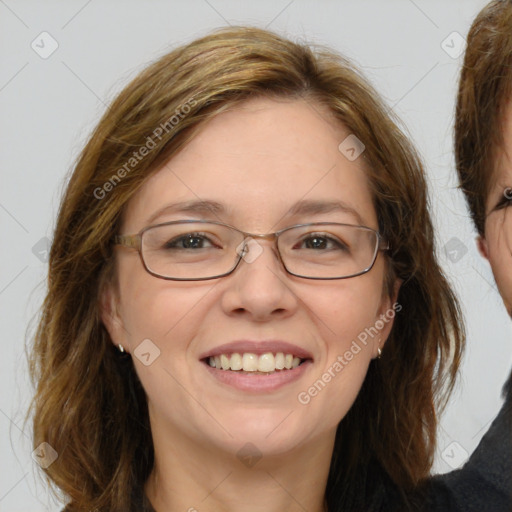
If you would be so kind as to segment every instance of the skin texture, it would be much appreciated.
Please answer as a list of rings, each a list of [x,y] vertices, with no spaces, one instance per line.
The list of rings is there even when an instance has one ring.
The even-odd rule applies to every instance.
[[[487,216],[485,226],[485,236],[478,239],[478,243],[481,254],[489,260],[500,293],[508,313],[512,317],[512,274],[510,270],[512,263],[512,212],[510,205],[502,209],[493,210],[503,197],[505,188],[512,187],[512,155],[509,148],[512,148],[512,103],[509,103],[505,115],[503,125],[503,148],[498,156],[494,183],[487,198],[486,207]]]
[[[136,370],[147,394],[155,454],[155,468],[146,485],[146,492],[156,510],[244,510],[248,511],[323,510],[323,497],[337,426],[353,403],[365,377],[371,359],[376,357],[379,344],[382,349],[393,322],[389,321],[331,381],[306,406],[298,402],[297,395],[312,385],[351,345],[361,331],[374,325],[381,315],[391,309],[395,299],[384,294],[385,254],[380,251],[372,271],[351,279],[327,281],[307,280],[288,275],[278,261],[272,241],[258,240],[264,252],[251,263],[243,261],[233,274],[213,281],[179,282],[157,279],[145,271],[135,249],[117,248],[117,283],[102,298],[103,320],[116,346],[121,343],[129,354],[147,337],[161,350],[160,357],[146,367],[134,356]],[[254,99],[222,114],[205,124],[190,144],[153,175],[132,198],[125,212],[121,234],[133,234],[149,224],[174,220],[198,218],[220,220],[250,233],[266,233],[304,222],[327,221],[361,224],[377,229],[377,220],[365,174],[363,157],[350,163],[337,148],[349,133],[319,105],[301,100]],[[277,340],[291,342],[311,352],[314,362],[298,380],[272,392],[261,393],[236,390],[214,379],[199,359],[200,355],[222,344],[237,340]],[[166,213],[148,223],[148,219],[166,204],[197,199],[219,201],[224,207],[223,213]],[[314,215],[289,215],[290,207],[300,200],[341,200],[359,213],[333,212]],[[261,459],[251,467],[242,463],[236,453],[249,442]]]

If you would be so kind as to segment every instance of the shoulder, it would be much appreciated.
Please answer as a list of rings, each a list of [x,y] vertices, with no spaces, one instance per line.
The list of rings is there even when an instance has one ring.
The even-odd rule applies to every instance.
[[[429,480],[426,485],[428,500],[434,503],[443,501],[451,504],[449,510],[462,511],[491,510],[512,510],[512,378],[509,379],[503,390],[505,401],[499,413],[467,462],[462,468],[442,475],[437,475]],[[431,510],[443,510],[435,507]]]

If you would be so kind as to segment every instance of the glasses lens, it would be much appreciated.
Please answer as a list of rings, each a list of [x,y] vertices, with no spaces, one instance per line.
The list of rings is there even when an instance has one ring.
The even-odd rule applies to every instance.
[[[323,279],[349,277],[362,273],[370,269],[374,262],[377,253],[378,241],[378,234],[369,228],[347,225],[329,223],[295,227],[283,232],[278,239],[279,250],[285,265],[289,272],[298,276]]]
[[[165,224],[152,227],[144,232],[142,238],[142,256],[145,264],[149,271],[162,277],[178,279],[203,279],[224,274],[233,269],[239,258],[235,249],[244,238],[239,233],[226,226],[211,223],[199,222]]]

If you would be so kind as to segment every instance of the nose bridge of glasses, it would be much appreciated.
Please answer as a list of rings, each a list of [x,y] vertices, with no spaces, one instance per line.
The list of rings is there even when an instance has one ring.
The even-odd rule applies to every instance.
[[[236,252],[240,258],[249,263],[251,263],[257,259],[263,252],[263,248],[259,241],[267,240],[270,241],[277,251],[276,257],[281,261],[281,257],[276,243],[279,233],[275,233],[258,234],[239,231],[244,237],[242,242],[237,245]]]

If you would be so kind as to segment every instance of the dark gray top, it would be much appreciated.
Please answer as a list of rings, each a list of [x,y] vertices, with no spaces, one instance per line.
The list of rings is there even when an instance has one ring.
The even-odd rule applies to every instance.
[[[512,373],[504,388],[505,402],[493,423],[466,464],[460,469],[446,474],[433,477],[429,482],[429,511],[472,512],[512,512]]]

